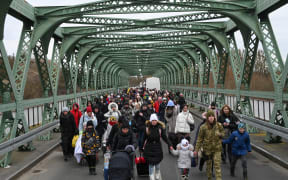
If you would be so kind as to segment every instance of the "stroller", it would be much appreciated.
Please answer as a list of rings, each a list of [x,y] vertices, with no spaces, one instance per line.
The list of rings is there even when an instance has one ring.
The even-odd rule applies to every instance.
[[[133,169],[133,164],[129,155],[126,151],[118,151],[113,154],[109,162],[109,168],[108,172],[109,174],[109,180],[131,180],[133,177],[132,171]]]

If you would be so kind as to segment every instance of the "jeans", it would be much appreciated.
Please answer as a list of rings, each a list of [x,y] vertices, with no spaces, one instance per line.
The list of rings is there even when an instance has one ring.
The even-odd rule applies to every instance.
[[[141,130],[143,131],[139,131],[138,134],[138,143],[139,149],[143,149],[143,147],[144,141],[143,143],[144,139],[145,131]]]
[[[156,171],[160,171],[160,163],[156,165],[153,165],[149,164],[149,175],[153,175],[154,173],[154,166],[156,170]]]

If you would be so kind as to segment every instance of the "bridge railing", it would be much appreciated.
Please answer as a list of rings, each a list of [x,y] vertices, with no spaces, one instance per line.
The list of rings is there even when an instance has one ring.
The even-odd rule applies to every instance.
[[[240,92],[241,97],[244,96],[249,97],[250,104],[251,106],[252,114],[245,114],[245,112],[240,113],[236,113],[238,106],[237,108],[236,91],[234,90],[227,90],[226,88],[225,92],[220,90],[217,92],[222,95],[224,98],[222,103],[230,106],[231,108],[240,119],[252,127],[259,129],[277,136],[279,136],[288,140],[288,128],[287,128],[271,123],[271,119],[272,113],[274,106],[274,92],[255,92],[251,93],[251,92],[247,93],[244,91]],[[180,86],[172,86],[168,88],[173,91],[178,91],[184,93],[185,97],[188,102],[201,107],[207,109],[212,101],[215,101],[216,97],[216,93],[209,89],[201,89],[196,87]],[[287,98],[285,95],[283,103],[287,102]],[[204,99],[203,98],[204,93],[208,98]],[[193,93],[195,93],[198,95],[193,97]],[[221,105],[217,108],[221,109]]]
[[[24,100],[24,112],[25,120],[30,130],[24,134],[20,134],[16,137],[12,139],[2,139],[2,142],[0,144],[0,157],[7,153],[11,152],[21,146],[24,145],[38,137],[49,132],[53,129],[59,126],[59,116],[64,106],[69,106],[69,102],[67,101],[76,102],[80,104],[86,104],[87,100],[92,99],[93,96],[98,95],[105,93],[110,93],[114,92],[115,94],[116,88],[111,88],[109,89],[105,89],[88,92],[79,93],[75,96],[74,94],[57,96],[56,101],[58,105],[57,108],[58,116],[54,116],[53,121],[49,122],[45,124],[42,123],[43,119],[44,108],[44,104],[49,104],[55,102],[53,97],[43,98],[36,99]],[[0,118],[3,123],[4,119],[2,113],[8,111],[12,111],[12,117],[11,121],[15,120],[16,112],[16,103],[11,103],[7,104],[0,104]],[[7,163],[3,162],[1,163],[3,166],[8,164]],[[12,129],[6,132],[11,134]],[[2,161],[6,161],[3,158]],[[85,100],[85,102],[82,101]],[[71,102],[70,105],[71,108]]]

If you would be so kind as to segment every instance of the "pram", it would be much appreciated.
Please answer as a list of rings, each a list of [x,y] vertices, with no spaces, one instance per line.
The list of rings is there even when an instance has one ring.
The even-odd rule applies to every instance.
[[[133,165],[131,161],[130,155],[125,151],[120,151],[113,153],[113,154],[109,162],[109,171],[108,169],[109,176],[109,180],[131,180],[133,176],[132,172],[133,168]]]

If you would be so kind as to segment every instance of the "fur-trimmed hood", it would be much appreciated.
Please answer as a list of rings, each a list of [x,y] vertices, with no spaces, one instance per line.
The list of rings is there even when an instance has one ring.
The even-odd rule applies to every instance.
[[[108,109],[110,112],[114,112],[113,111],[111,107],[113,105],[117,106],[116,107],[116,111],[120,110],[118,108],[118,104],[114,102],[112,102],[108,105]]]
[[[159,121],[157,121],[158,126],[159,124],[164,130],[165,128],[165,124],[163,122]],[[145,122],[146,126],[150,126],[151,124],[150,120],[148,120]]]

